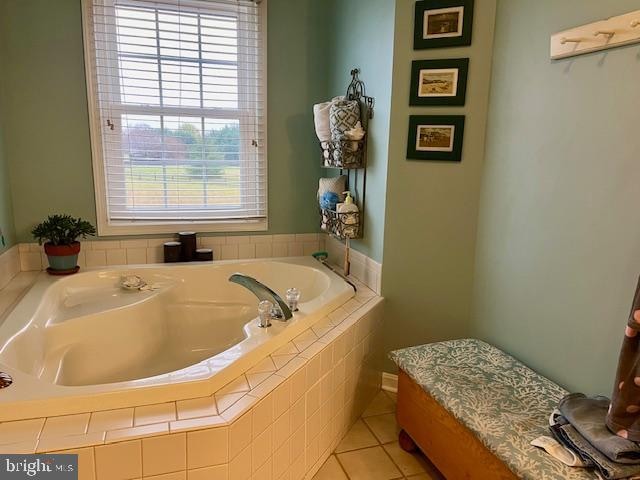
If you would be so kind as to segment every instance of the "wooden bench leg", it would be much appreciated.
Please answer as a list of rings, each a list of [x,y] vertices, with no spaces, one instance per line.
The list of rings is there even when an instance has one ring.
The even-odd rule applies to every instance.
[[[416,451],[418,447],[411,437],[406,432],[403,428],[399,433],[399,437],[398,439],[400,447],[405,451],[410,453]]]

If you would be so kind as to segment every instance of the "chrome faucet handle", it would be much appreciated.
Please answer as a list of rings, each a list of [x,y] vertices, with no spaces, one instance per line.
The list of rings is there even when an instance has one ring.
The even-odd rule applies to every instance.
[[[294,287],[286,290],[286,300],[291,311],[294,312],[298,311],[298,305],[301,294],[300,290]]]
[[[257,325],[261,328],[267,328],[271,326],[271,320],[273,317],[272,313],[274,309],[274,304],[268,300],[264,300],[259,303],[258,308],[259,320]]]

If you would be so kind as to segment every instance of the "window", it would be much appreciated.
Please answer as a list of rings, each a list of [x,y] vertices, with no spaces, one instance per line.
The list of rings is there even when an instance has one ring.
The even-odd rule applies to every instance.
[[[100,235],[173,232],[179,226],[210,231],[265,230],[267,209],[264,98],[265,77],[263,7],[252,0],[83,0],[86,65],[90,107],[94,177]]]

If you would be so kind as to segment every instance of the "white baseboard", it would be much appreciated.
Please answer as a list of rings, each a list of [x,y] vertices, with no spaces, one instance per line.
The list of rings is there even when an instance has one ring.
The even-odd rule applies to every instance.
[[[398,389],[398,375],[388,373],[383,371],[382,376],[382,390],[396,393]]]

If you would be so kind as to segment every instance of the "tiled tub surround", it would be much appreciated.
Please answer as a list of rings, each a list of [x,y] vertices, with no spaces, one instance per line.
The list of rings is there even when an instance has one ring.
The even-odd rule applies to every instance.
[[[310,328],[355,295],[353,289],[342,279],[310,257],[297,257],[288,259],[262,259],[162,265],[142,265],[127,267],[107,267],[61,278],[43,274],[0,326],[0,368],[14,378],[14,384],[0,395],[0,422],[32,417],[54,416],[172,401],[210,395],[270,354]],[[228,281],[237,272],[259,279],[284,297],[284,292],[295,285],[301,292],[299,309],[288,322],[275,321],[269,330],[257,326],[257,298],[247,289]],[[144,291],[125,291],[117,285],[124,274],[135,274],[146,280],[153,289]]]
[[[9,283],[17,274],[21,272],[21,254],[18,244],[0,254],[0,289],[6,287]]]
[[[58,452],[79,453],[81,480],[123,480],[145,478],[161,480],[243,480],[247,479],[298,480],[312,477],[379,389],[381,376],[376,367],[379,359],[383,300],[361,284],[356,296],[288,344],[276,351],[210,397],[116,410],[0,423],[0,453]]]
[[[198,237],[198,247],[213,248],[215,260],[228,260],[262,258],[276,258],[308,256],[315,252],[326,249],[329,253],[329,263],[342,268],[344,244],[325,234],[309,233],[311,234],[293,234],[273,235]],[[163,243],[176,238],[156,238],[152,239],[117,240],[83,241],[78,261],[81,268],[92,268],[118,265],[163,263]],[[380,295],[381,265],[357,251],[351,249],[351,277],[357,279]],[[47,267],[48,263],[42,247],[36,243],[23,243],[15,247],[19,262],[17,270],[13,269],[9,279],[19,271],[40,271]],[[0,282],[5,274],[3,264],[0,262]]]
[[[381,281],[382,265],[374,260],[351,248],[350,255],[350,276],[357,279],[379,294],[381,293]],[[342,271],[345,251],[345,247],[344,243],[332,237],[327,235],[325,239],[325,249],[329,255],[329,263],[337,267]]]
[[[324,235],[315,233],[304,234],[225,236],[205,237],[207,236],[197,236],[198,248],[213,248],[215,260],[228,260],[308,256],[324,247]],[[78,260],[80,267],[98,267],[133,264],[150,264],[163,262],[163,243],[176,240],[174,236],[164,238],[120,240],[93,240],[83,241]],[[48,266],[47,259],[41,246],[36,243],[24,243],[19,245],[21,261],[21,270],[26,271],[42,270]]]

